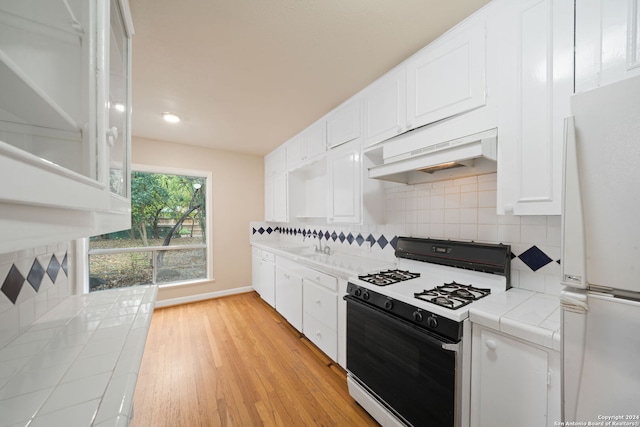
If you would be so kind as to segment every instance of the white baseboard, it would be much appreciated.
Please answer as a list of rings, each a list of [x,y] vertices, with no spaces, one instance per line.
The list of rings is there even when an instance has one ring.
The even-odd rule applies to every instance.
[[[156,301],[155,308],[160,308],[183,304],[189,303],[231,295],[249,292],[254,290],[250,285],[246,287],[236,288],[226,290],[194,295],[190,296]]]

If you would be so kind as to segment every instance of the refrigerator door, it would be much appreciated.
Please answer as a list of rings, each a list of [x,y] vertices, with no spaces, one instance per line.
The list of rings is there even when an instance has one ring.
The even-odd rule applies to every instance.
[[[576,164],[585,234],[584,238],[587,284],[636,292],[640,292],[640,265],[637,261],[640,257],[640,172],[640,76],[572,96],[571,104],[575,122]],[[571,251],[582,250],[572,243],[566,233],[562,257],[570,256]],[[565,212],[565,223],[573,218],[574,212]],[[570,177],[571,169],[565,169],[565,184]],[[564,275],[573,273],[565,268]],[[567,186],[565,192],[575,191]]]
[[[640,415],[640,364],[638,360],[640,347],[640,302],[592,293],[566,291],[561,294],[563,339],[562,352],[563,374],[563,421],[596,422],[602,421],[600,417],[608,415]]]

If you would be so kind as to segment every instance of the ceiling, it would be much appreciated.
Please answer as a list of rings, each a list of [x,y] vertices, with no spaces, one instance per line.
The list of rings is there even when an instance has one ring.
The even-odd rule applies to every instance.
[[[299,132],[482,6],[490,0],[130,0],[135,32],[133,40],[133,136],[260,155],[264,155]],[[164,123],[160,114],[166,111],[175,112],[183,118],[179,124]]]

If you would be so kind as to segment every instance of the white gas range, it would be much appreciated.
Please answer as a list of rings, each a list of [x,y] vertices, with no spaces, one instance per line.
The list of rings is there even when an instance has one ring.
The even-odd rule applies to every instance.
[[[393,270],[350,278],[347,289],[347,368],[350,394],[384,426],[418,426],[467,427],[469,423],[470,366],[470,326],[467,313],[474,302],[490,294],[505,292],[509,286],[511,251],[508,245],[400,237],[396,245],[397,270]]]

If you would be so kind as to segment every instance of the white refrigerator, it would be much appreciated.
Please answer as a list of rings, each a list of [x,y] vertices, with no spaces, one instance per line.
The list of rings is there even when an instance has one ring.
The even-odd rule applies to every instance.
[[[572,96],[572,115],[566,123],[561,269],[563,290],[560,297],[562,312],[562,421],[587,423],[592,422],[622,421],[635,423],[619,425],[640,425],[640,76]]]

